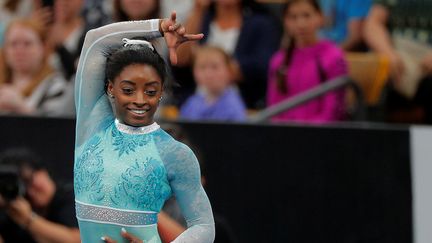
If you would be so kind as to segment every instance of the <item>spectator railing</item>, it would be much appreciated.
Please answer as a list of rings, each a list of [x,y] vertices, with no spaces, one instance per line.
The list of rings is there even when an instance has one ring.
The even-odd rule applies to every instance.
[[[329,92],[335,91],[335,90],[348,87],[352,88],[356,97],[356,104],[354,110],[351,115],[353,120],[365,120],[366,116],[366,110],[364,102],[363,93],[361,89],[350,77],[346,76],[342,76],[325,82],[322,84],[309,90],[299,94],[293,97],[289,98],[278,104],[267,108],[255,114],[249,118],[249,121],[253,123],[258,123],[267,121],[270,118],[281,113],[294,108],[300,105],[322,96]]]

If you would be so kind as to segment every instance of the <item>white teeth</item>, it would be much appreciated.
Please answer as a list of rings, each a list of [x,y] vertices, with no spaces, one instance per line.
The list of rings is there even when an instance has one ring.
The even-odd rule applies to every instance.
[[[147,110],[129,110],[132,111],[134,113],[139,114],[143,114],[147,112]]]

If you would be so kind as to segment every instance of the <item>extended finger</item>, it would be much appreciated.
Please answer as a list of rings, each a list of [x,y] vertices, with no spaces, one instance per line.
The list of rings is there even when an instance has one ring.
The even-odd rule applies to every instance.
[[[130,242],[135,243],[142,243],[143,241],[128,232],[123,228],[122,227],[121,233],[122,237],[126,239]]]
[[[176,11],[172,11],[171,13],[170,20],[174,22],[175,24],[176,18]]]
[[[100,239],[106,243],[116,243],[116,241],[106,236],[102,236],[104,237],[100,237],[102,238]]]
[[[205,35],[201,33],[199,34],[187,34],[183,35],[182,42],[191,41],[196,41],[201,40],[204,36]]]

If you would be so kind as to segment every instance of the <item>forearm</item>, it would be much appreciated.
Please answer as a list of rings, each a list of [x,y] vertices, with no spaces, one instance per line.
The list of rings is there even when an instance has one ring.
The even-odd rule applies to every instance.
[[[173,241],[171,242],[174,243],[213,243],[215,236],[214,224],[198,224],[189,228]]]
[[[371,10],[370,15],[367,19],[365,24],[364,33],[365,39],[369,47],[370,47],[376,52],[388,55],[394,51],[392,46],[391,39],[390,35],[386,27],[386,23],[389,14],[386,8],[380,5],[374,5]]]
[[[35,217],[31,222],[27,229],[32,236],[36,239],[38,243],[69,243],[80,242],[79,230],[75,228],[70,228],[47,220],[41,217]]]
[[[364,22],[361,20],[353,20],[349,22],[348,29],[348,33],[347,37],[341,44],[341,48],[346,51],[348,51],[352,50],[360,44],[362,40],[362,31]]]

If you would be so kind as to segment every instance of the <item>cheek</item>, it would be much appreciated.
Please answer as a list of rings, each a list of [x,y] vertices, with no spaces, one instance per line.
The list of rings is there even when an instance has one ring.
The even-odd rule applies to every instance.
[[[324,20],[324,19],[320,17],[317,17],[313,18],[312,22],[314,23],[312,24],[314,29],[319,29],[323,26]]]
[[[284,22],[284,26],[285,30],[288,34],[292,34],[294,31],[296,27],[295,21],[291,19],[286,18]]]
[[[34,62],[39,63],[41,63],[43,61],[44,57],[45,50],[44,49],[42,46],[34,46],[31,51],[32,55],[33,57],[34,55]]]
[[[202,84],[205,83],[206,78],[205,77],[205,71],[204,73],[203,69],[197,68],[195,68],[193,73],[194,75],[195,80],[198,84]]]

